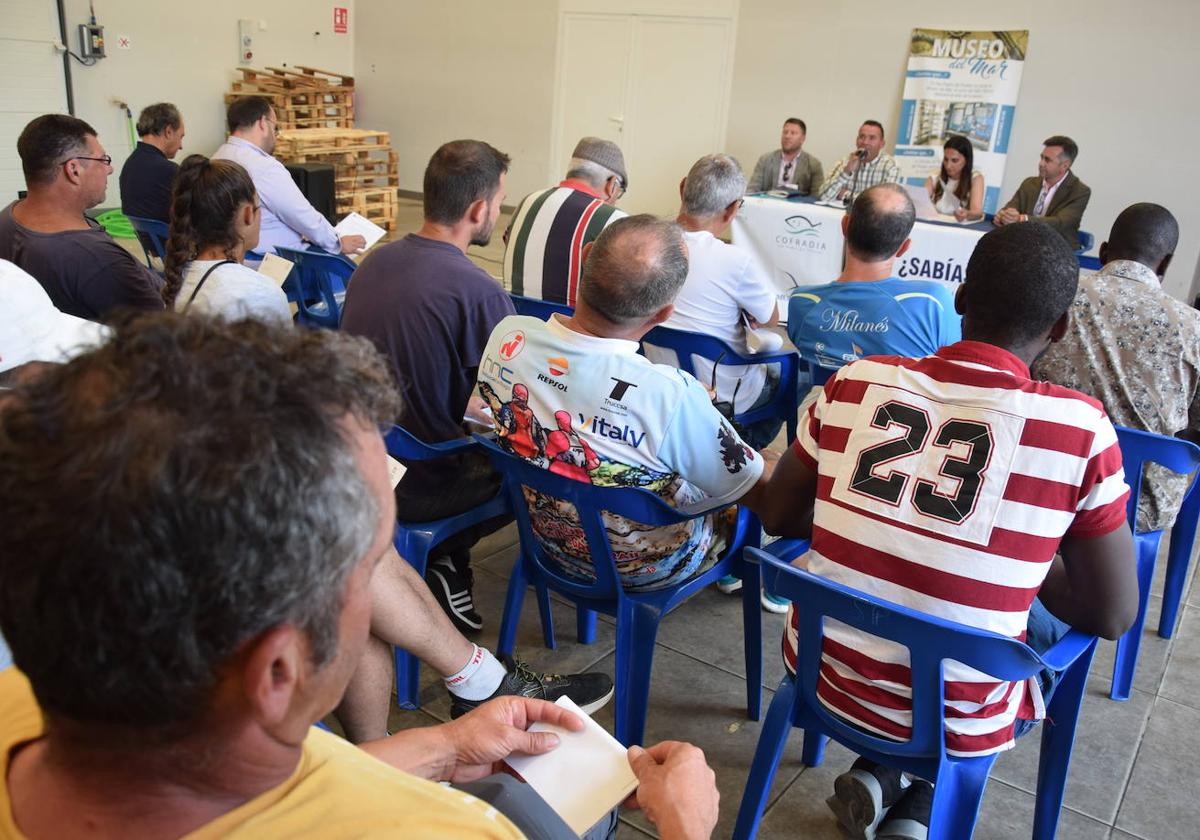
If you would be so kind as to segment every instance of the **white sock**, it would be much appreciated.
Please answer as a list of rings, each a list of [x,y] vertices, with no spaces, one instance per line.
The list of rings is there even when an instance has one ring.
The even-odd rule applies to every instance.
[[[450,692],[461,699],[474,701],[488,698],[498,689],[507,672],[504,666],[488,649],[473,645],[473,653],[464,667],[455,674],[444,678],[444,682]]]

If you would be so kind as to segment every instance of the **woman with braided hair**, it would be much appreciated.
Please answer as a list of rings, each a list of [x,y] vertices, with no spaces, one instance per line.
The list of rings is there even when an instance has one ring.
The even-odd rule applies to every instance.
[[[183,161],[173,189],[170,213],[170,228],[164,263],[166,279],[163,295],[167,307],[183,312],[198,311],[233,318],[249,317],[291,323],[292,315],[285,294],[275,281],[241,264],[245,253],[258,244],[261,212],[254,185],[246,171],[235,162],[192,155]]]

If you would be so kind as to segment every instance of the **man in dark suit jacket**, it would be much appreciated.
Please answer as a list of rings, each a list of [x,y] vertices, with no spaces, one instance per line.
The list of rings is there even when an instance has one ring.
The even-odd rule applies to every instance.
[[[1005,207],[994,216],[993,223],[999,226],[1016,222],[1035,221],[1049,225],[1061,235],[1073,249],[1078,248],[1078,233],[1082,217],[1090,199],[1091,189],[1070,171],[1078,152],[1077,144],[1067,136],[1053,136],[1045,140],[1038,166],[1039,176],[1025,179]]]
[[[764,192],[779,188],[794,189],[802,194],[807,195],[814,193],[824,180],[823,166],[818,159],[801,149],[806,137],[806,127],[804,121],[793,117],[786,120],[782,128],[781,148],[764,154],[759,159],[747,184],[747,193]]]

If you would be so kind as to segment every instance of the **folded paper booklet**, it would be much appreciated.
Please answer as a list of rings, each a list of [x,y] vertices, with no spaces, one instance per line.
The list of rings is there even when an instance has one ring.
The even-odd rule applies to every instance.
[[[536,756],[512,755],[506,761],[555,811],[577,835],[586,832],[637,788],[638,782],[628,762],[626,749],[611,735],[581,710],[569,697],[563,696],[556,703],[584,719],[585,729],[575,733],[541,722],[534,723],[529,731],[552,731],[560,737],[560,745],[549,753]]]
[[[339,237],[354,235],[363,236],[366,241],[363,251],[369,249],[386,234],[386,230],[382,227],[369,220],[356,212],[351,212],[340,221],[334,228]]]
[[[256,271],[274,280],[277,284],[282,285],[290,273],[294,264],[290,261],[283,258],[273,253],[267,253]]]

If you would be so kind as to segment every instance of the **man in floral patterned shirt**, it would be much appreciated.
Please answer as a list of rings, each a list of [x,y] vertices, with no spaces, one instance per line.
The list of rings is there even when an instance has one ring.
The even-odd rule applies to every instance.
[[[1078,390],[1100,399],[1113,423],[1168,436],[1180,435],[1200,442],[1200,312],[1167,294],[1160,285],[1180,236],[1177,221],[1167,209],[1152,203],[1137,203],[1125,209],[1115,220],[1108,241],[1100,246],[1099,254],[1104,266],[1098,273],[1081,279],[1071,311],[1070,329],[1064,339],[1051,347],[1033,368],[1035,377]],[[1157,530],[1171,526],[1187,488],[1187,478],[1152,464],[1147,465],[1138,515],[1138,530]]]

